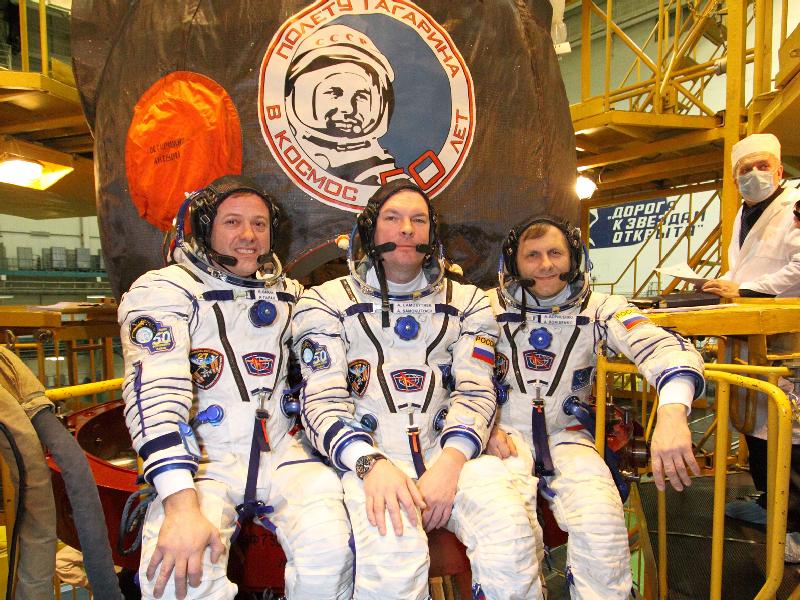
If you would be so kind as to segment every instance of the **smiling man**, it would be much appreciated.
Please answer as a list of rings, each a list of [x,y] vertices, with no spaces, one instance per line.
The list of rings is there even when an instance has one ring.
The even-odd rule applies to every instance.
[[[621,499],[627,493],[622,479],[616,480],[594,447],[593,414],[584,403],[590,397],[598,344],[605,343],[612,352],[619,352],[631,359],[659,394],[658,418],[651,445],[653,473],[657,487],[663,490],[665,475],[678,491],[690,484],[688,469],[698,475],[687,418],[691,403],[704,389],[702,358],[687,341],[654,325],[622,297],[589,291],[589,275],[579,231],[561,218],[546,215],[535,218],[510,232],[504,244],[500,286],[489,294],[501,330],[497,348],[498,422],[488,443],[487,452],[501,458],[514,475],[521,491],[526,490],[531,518],[535,522],[536,486],[548,501],[561,528],[568,532],[567,575],[572,598],[628,599],[632,585],[628,540]]]
[[[436,215],[426,194],[411,181],[397,180],[381,186],[358,218],[358,236],[364,255],[359,259],[352,238],[349,258],[350,274],[307,291],[299,301],[293,324],[293,335],[306,382],[302,418],[311,441],[341,473],[356,545],[356,599],[421,600],[428,597],[429,556],[426,532],[441,526],[453,531],[467,547],[472,567],[474,598],[513,600],[543,597],[534,557],[534,535],[523,500],[498,458],[481,455],[497,409],[491,380],[497,329],[485,293],[473,286],[456,282],[446,276]]]
[[[291,317],[300,284],[283,276],[280,263],[272,248],[278,221],[277,204],[254,182],[241,176],[225,176],[188,197],[176,218],[176,243],[169,266],[142,275],[122,298],[119,310],[125,366],[125,414],[133,444],[142,461],[144,478],[157,492],[144,521],[139,576],[143,597],[233,599],[238,589],[226,577],[228,548],[241,523],[254,519],[274,528],[287,557],[285,580],[287,598],[346,600],[352,596],[352,554],[348,546],[349,530],[339,479],[293,434],[294,418],[285,411],[283,394],[287,387]],[[184,231],[187,214],[192,233]]]
[[[394,169],[394,158],[380,144],[379,139],[387,133],[394,108],[393,69],[388,59],[367,35],[348,26],[336,24],[321,27],[299,44],[290,66],[285,87],[286,115],[302,148],[317,164],[339,177],[355,183],[379,185],[381,172]]]

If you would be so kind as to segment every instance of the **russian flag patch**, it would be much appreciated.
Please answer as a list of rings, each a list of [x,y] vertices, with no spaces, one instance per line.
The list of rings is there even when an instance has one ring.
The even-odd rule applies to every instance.
[[[479,335],[476,336],[472,354],[472,357],[482,361],[494,367],[495,361],[494,347],[495,343],[493,339],[489,337]]]
[[[648,318],[643,315],[635,308],[630,308],[618,312],[614,316],[628,331],[640,324],[650,322]]]

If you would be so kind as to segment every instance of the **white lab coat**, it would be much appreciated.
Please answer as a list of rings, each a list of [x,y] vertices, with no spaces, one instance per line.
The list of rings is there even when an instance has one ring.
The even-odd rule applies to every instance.
[[[728,249],[729,268],[722,278],[738,282],[740,287],[781,297],[800,297],[800,230],[794,225],[793,206],[800,198],[800,189],[786,188],[769,206],[754,225],[740,249],[738,242],[741,226],[741,207],[735,219],[732,240]],[[762,439],[767,439],[767,414],[765,401],[759,400],[753,429],[749,434]],[[800,443],[800,431],[795,427],[793,443]]]
[[[792,209],[794,205],[800,198],[800,190],[787,188],[775,199],[760,217],[747,236],[741,249],[738,242],[741,226],[741,207],[735,219],[732,239],[728,249],[729,269],[721,278],[738,282],[740,287],[758,292],[784,297],[800,297],[800,229],[795,227]]]

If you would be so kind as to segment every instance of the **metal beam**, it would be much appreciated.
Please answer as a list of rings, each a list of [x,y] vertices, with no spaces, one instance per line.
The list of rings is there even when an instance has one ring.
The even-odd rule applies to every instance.
[[[6,88],[7,91],[16,90],[22,91],[23,90],[44,91],[64,100],[72,102],[80,107],[80,98],[77,89],[51,78],[45,76],[40,73],[13,71],[6,71],[0,70],[0,88]]]
[[[722,257],[722,273],[728,270],[727,248],[731,242],[734,219],[738,209],[739,197],[733,177],[729,158],[732,146],[740,139],[742,132],[742,120],[745,105],[744,97],[746,31],[746,8],[745,3],[734,0],[726,2],[727,14],[727,51],[726,104],[724,128],[724,158],[723,185],[720,206],[720,221],[722,225],[721,248],[723,248]],[[720,598],[721,588],[713,579],[710,594],[712,598]],[[721,569],[722,557],[712,550],[712,565],[716,564]]]
[[[5,134],[12,134],[25,133],[46,130],[69,128],[82,128],[88,133],[88,126],[84,114],[75,115],[30,121],[21,121],[6,125],[0,125],[0,135]]]
[[[583,201],[583,206],[588,210],[608,206],[613,206],[625,203],[662,196],[669,197],[687,194],[704,192],[719,189],[721,183],[717,182],[706,182],[704,183],[696,183],[684,186],[672,187],[655,187],[647,189],[630,192],[616,192],[612,191],[604,194],[597,194],[589,201]]]
[[[73,154],[77,154],[90,153],[94,151],[94,141],[90,139],[86,140],[62,141],[49,142],[51,147],[62,152]]]
[[[607,112],[580,119],[573,122],[576,134],[590,129],[607,127],[613,124],[654,128],[661,129],[712,129],[720,125],[721,119],[717,117],[690,115],[662,114],[621,111],[612,110]]]
[[[36,93],[36,90],[16,90],[6,93],[0,93],[0,102],[11,102],[19,98],[23,98],[31,94]]]
[[[651,162],[626,169],[622,169],[604,175],[602,181],[597,183],[601,191],[633,184],[639,182],[654,181],[674,178],[685,174],[711,171],[710,167],[722,167],[723,157],[721,149],[710,152],[699,154],[695,154],[667,160]]]
[[[578,160],[577,165],[579,171],[607,165],[625,162],[638,158],[659,154],[665,154],[703,145],[724,139],[722,128],[713,129],[697,131],[668,138],[649,143],[636,143],[615,151],[600,153],[596,156],[585,157]],[[576,137],[576,146],[581,144]]]
[[[603,152],[603,148],[590,140],[584,135],[576,134],[575,139],[576,149],[596,154],[600,154]]]
[[[654,136],[657,132],[650,129],[630,127],[630,126],[613,123],[608,125],[608,129],[615,131],[630,138],[646,143],[654,141]]]

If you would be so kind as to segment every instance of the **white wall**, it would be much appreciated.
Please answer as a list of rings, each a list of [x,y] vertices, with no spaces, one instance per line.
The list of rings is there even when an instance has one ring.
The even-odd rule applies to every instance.
[[[88,217],[53,219],[37,220],[7,215],[3,215],[0,226],[0,241],[4,244],[7,257],[12,259],[17,257],[17,247],[29,247],[33,249],[34,256],[41,256],[41,248],[46,247],[64,247],[68,249],[73,249],[82,247],[90,249],[91,254],[98,254],[100,250],[100,241],[97,217]]]

